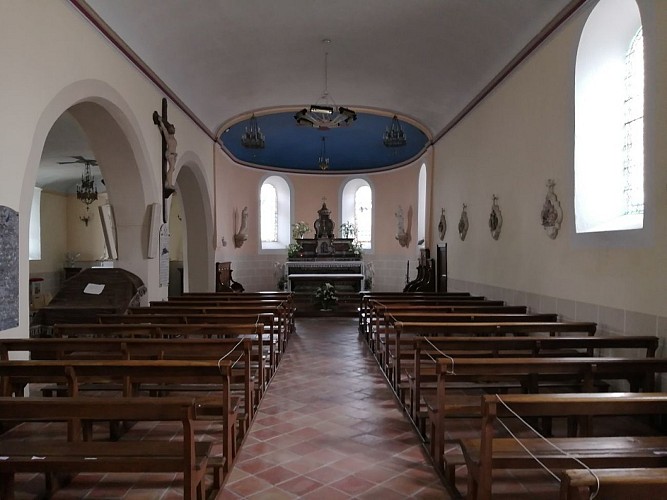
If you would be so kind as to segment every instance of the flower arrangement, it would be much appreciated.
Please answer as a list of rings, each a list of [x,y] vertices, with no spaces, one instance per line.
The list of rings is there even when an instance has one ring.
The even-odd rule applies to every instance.
[[[352,241],[354,242],[349,243],[349,250],[353,253],[356,258],[361,258],[362,256],[362,248],[361,244],[356,241]]]
[[[315,291],[314,298],[315,296],[315,302],[319,304],[321,308],[325,310],[330,308],[338,302],[338,299],[335,288],[332,284],[327,282],[318,287]]]
[[[340,232],[342,238],[354,238],[356,241],[357,235],[357,227],[355,223],[351,222],[345,222],[340,225]]]
[[[345,222],[340,225],[340,232],[342,238],[353,238],[353,241],[349,245],[349,249],[357,258],[361,258],[362,254],[362,246],[358,239],[358,229],[356,224],[352,222]]]
[[[287,248],[288,258],[290,258],[298,256],[300,252],[302,252],[303,248],[301,244],[296,242],[293,242],[289,244]]]
[[[300,221],[292,224],[292,236],[294,240],[302,239],[304,235],[310,231],[310,226],[303,221]]]

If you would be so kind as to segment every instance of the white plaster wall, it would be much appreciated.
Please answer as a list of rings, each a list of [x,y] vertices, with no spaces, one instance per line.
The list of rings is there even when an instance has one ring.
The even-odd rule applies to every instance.
[[[152,121],[152,112],[159,109],[162,95],[154,85],[138,71],[108,42],[64,0],[37,1],[7,0],[0,3],[0,30],[2,37],[0,48],[0,106],[4,115],[0,136],[0,171],[3,181],[0,185],[0,203],[20,212],[20,281],[28,283],[27,237],[30,200],[43,145],[49,130],[60,114],[77,102],[90,101],[101,104],[118,123],[130,145],[134,161],[139,169],[141,199],[124,199],[122,189],[116,190],[111,202],[118,211],[139,203],[144,207],[161,200],[161,137]],[[125,220],[134,222],[118,225],[119,240],[136,243],[134,248],[126,248],[123,267],[141,276],[148,286],[148,298],[153,299],[166,295],[166,288],[158,287],[158,261],[145,258],[145,235],[148,227],[145,212],[128,213]],[[202,162],[197,166],[209,189],[213,184],[211,140],[183,113],[172,103],[169,108],[169,120],[174,123],[179,146],[179,161],[190,153]],[[28,335],[28,286],[20,298],[20,323],[18,328],[10,330],[6,334]],[[204,198],[212,205],[212,196],[208,193]]]
[[[646,208],[645,229],[639,233],[584,236],[575,234],[573,211],[574,92],[574,65],[578,40],[585,18],[582,12],[554,34],[502,84],[456,127],[436,144],[431,230],[436,233],[440,206],[446,209],[449,229],[445,240],[448,244],[450,278],[456,281],[509,291],[526,298],[532,294],[622,311],[649,314],[653,323],[652,331],[638,333],[654,333],[659,317],[667,315],[667,190],[667,144],[664,140],[667,120],[667,4],[661,0],[641,0],[640,4],[646,43]],[[546,195],[546,182],[550,177],[556,180],[555,190],[564,211],[563,226],[557,240],[549,240],[540,224],[540,211]],[[497,195],[504,220],[499,241],[492,240],[488,226],[493,194]],[[465,242],[459,239],[456,228],[463,203],[467,203],[470,228]]]

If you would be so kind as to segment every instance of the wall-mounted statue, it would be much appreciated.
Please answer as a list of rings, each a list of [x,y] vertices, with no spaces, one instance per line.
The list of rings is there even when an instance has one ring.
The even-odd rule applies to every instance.
[[[408,211],[408,224],[406,230],[406,227],[403,210],[400,204],[395,214],[397,225],[397,233],[395,237],[397,239],[401,247],[408,247],[411,239],[410,230],[412,208],[410,207]]]
[[[489,227],[491,235],[494,240],[498,240],[501,231],[503,220],[500,208],[498,204],[498,198],[494,193],[493,197],[492,206],[491,212],[489,218]]]
[[[240,248],[247,239],[247,226],[248,210],[247,206],[242,209],[241,215],[241,223],[238,231],[234,235],[234,242],[236,248]],[[235,210],[234,214],[235,218],[235,227],[238,216],[238,212]]]
[[[446,236],[447,226],[445,212],[445,208],[442,208],[441,211],[440,222],[439,220],[438,228],[439,236],[441,241],[444,240],[445,234]]]
[[[469,222],[466,209],[467,209],[467,206],[464,202],[458,225],[459,236],[462,242],[465,240],[468,230],[469,226]]]
[[[554,191],[555,182],[552,178],[547,181],[548,192],[541,212],[541,223],[550,239],[554,239],[557,237],[563,218],[563,212],[560,203]]]
[[[156,111],[153,112],[153,123],[158,126],[162,136],[163,166],[162,165],[163,175],[163,195],[165,199],[170,197],[176,191],[173,181],[173,175],[175,171],[177,156],[177,142],[175,136],[175,126],[167,120],[167,104],[166,99],[162,99],[162,116]]]

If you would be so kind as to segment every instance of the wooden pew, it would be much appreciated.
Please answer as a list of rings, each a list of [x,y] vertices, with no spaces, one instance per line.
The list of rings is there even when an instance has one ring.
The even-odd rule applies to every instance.
[[[230,338],[235,339],[247,337],[253,340],[252,362],[257,368],[252,372],[257,379],[256,387],[260,392],[258,400],[268,385],[268,380],[265,368],[264,355],[265,348],[263,332],[263,324],[233,324],[229,323],[219,324],[158,324],[152,323],[130,324],[113,324],[83,323],[81,324],[57,324],[52,327],[53,336],[57,338],[71,337],[108,338],[160,338],[165,339],[188,338]],[[271,371],[276,369],[272,366]],[[271,353],[269,346],[267,350]]]
[[[171,304],[175,306],[190,305],[197,306],[224,306],[237,304],[243,306],[279,306],[285,313],[287,323],[293,331],[295,311],[294,298],[292,292],[262,292],[238,294],[224,293],[206,294],[187,294],[182,296],[169,298],[167,301],[160,301],[150,302],[150,306],[163,307],[167,304]]]
[[[0,337],[0,360],[9,360],[11,352],[26,352],[32,360],[42,359],[71,360],[129,359],[138,360],[211,360],[227,360],[231,361],[231,395],[238,394],[242,396],[243,412],[238,419],[241,440],[254,417],[255,411],[259,403],[260,391],[255,392],[255,385],[261,382],[252,373],[252,341],[248,339],[210,339],[106,338],[65,338],[7,339]],[[70,389],[68,385],[56,385],[50,384],[40,389],[44,395],[66,395]],[[92,384],[87,387],[79,387],[78,390],[123,390],[122,384]]]
[[[245,315],[253,314],[270,313],[275,315],[277,324],[282,333],[282,340],[285,345],[289,339],[289,336],[294,329],[293,318],[293,313],[286,308],[279,305],[254,305],[246,303],[238,304],[228,303],[225,305],[198,305],[180,304],[176,305],[163,302],[158,305],[151,307],[131,307],[127,309],[128,314],[184,314],[188,315],[195,314],[247,314]]]
[[[99,315],[98,319],[101,324],[196,324],[221,325],[256,324],[264,324],[263,347],[268,350],[269,362],[264,365],[268,369],[267,382],[273,376],[283,353],[283,334],[274,313],[244,314],[231,313],[223,314],[174,314],[167,312],[163,314],[136,314],[114,315]]]
[[[464,315],[473,314],[527,314],[527,306],[519,306],[492,305],[497,302],[463,302],[459,305],[441,305],[407,304],[383,305],[380,310],[369,313],[367,323],[363,331],[363,337],[373,352],[377,349],[376,345],[381,337],[383,330],[377,331],[376,323],[372,323],[378,314],[382,316],[401,311],[406,313],[423,314],[427,315],[441,313],[460,314]]]
[[[211,297],[226,299],[233,301],[242,300],[271,299],[276,298],[289,300],[293,298],[293,293],[288,291],[274,290],[266,290],[268,291],[246,292],[241,293],[231,292],[186,292],[179,296],[169,297],[169,300],[184,298]]]
[[[560,500],[589,500],[593,497],[597,500],[624,500],[632,498],[641,499],[657,499],[662,498],[667,490],[667,467],[655,468],[579,469],[569,469],[560,472]]]
[[[470,296],[470,292],[382,292],[362,291],[357,294],[359,299],[358,311],[359,317],[359,333],[364,335],[365,321],[369,317],[371,300],[381,301],[383,299],[388,300],[401,299],[404,301],[409,301],[412,299],[446,297],[453,297]]]
[[[570,456],[557,451],[540,437],[522,438],[519,443],[514,438],[496,437],[495,423],[498,417],[513,417],[516,413],[523,418],[540,416],[565,417],[648,415],[661,415],[667,413],[667,393],[634,394],[629,392],[600,394],[503,395],[501,403],[498,395],[487,395],[482,397],[482,429],[480,439],[463,439],[461,443],[468,470],[468,499],[487,500],[491,498],[492,472],[493,468],[520,469],[542,467],[535,459],[526,453],[526,448],[549,469],[578,468],[582,466],[570,457],[577,457],[593,468],[667,467],[667,437],[658,435],[650,436],[561,437],[548,440]]]
[[[213,392],[213,395],[203,394],[197,398],[200,408],[200,414],[206,412],[215,420],[220,421],[222,428],[223,453],[226,460],[224,466],[227,473],[236,454],[237,444],[237,426],[238,400],[231,396],[232,362],[223,360],[59,360],[15,361],[0,361],[0,396],[22,395],[25,385],[30,383],[67,384],[70,396],[91,395],[78,390],[83,384],[112,382],[122,384],[122,396],[127,397],[134,397],[141,391],[162,394],[164,389],[170,387],[182,387],[188,384],[199,391]],[[73,435],[79,434],[75,424],[69,431]],[[53,400],[58,398],[45,398]]]
[[[659,358],[581,357],[555,358],[551,357],[523,358],[440,358],[436,360],[436,396],[426,400],[430,430],[430,449],[432,458],[437,469],[445,472],[446,479],[454,485],[453,475],[457,460],[445,463],[444,454],[445,432],[445,418],[450,417],[476,417],[479,413],[479,406],[476,402],[476,396],[449,394],[453,382],[474,382],[480,384],[480,392],[484,391],[484,386],[496,380],[511,380],[522,385],[525,392],[535,393],[539,392],[541,380],[569,380],[581,387],[581,392],[594,392],[595,381],[620,380],[629,382],[632,392],[653,392],[656,386],[655,375],[667,371],[667,359]]]
[[[138,441],[106,441],[85,442],[72,435],[69,440],[60,440],[33,438],[16,442],[5,440],[0,441],[0,456],[7,457],[0,460],[0,499],[14,499],[15,474],[28,472],[49,474],[62,473],[100,473],[175,472],[183,474],[184,498],[190,500],[205,498],[204,481],[211,451],[211,442],[196,441],[193,426],[197,410],[197,402],[191,398],[63,398],[51,400],[44,398],[0,398],[0,420],[24,422],[35,420],[42,421],[69,421],[75,419],[88,419],[97,420],[113,418],[128,421],[169,421],[180,422],[182,430],[182,439],[165,441],[151,437]],[[45,457],[39,460],[34,457]]]
[[[456,296],[452,297],[444,297],[401,299],[384,299],[380,300],[372,299],[368,299],[365,330],[367,336],[370,330],[377,321],[376,316],[385,312],[390,309],[404,308],[408,307],[451,306],[480,306],[478,305],[499,307],[507,305],[502,300],[489,300],[482,296]]]
[[[597,325],[593,322],[573,322],[527,321],[491,322],[473,320],[464,322],[411,322],[395,321],[393,330],[385,330],[384,351],[382,358],[385,364],[384,370],[388,372],[391,368],[390,379],[395,390],[398,390],[399,377],[401,373],[400,356],[395,357],[396,367],[390,367],[386,365],[390,357],[390,347],[393,343],[394,353],[400,352],[401,340],[405,335],[413,336],[442,336],[463,335],[467,336],[490,335],[526,335],[547,334],[551,336],[563,333],[573,334],[580,333],[590,336],[594,335]]]
[[[435,365],[438,358],[449,356],[456,358],[465,357],[562,357],[585,356],[592,357],[602,349],[639,351],[637,356],[654,358],[659,345],[659,339],[655,336],[620,336],[580,337],[415,337],[409,340],[412,351],[412,362],[406,366],[403,374],[408,381],[409,405],[406,409],[422,436],[425,436],[425,430],[427,415],[422,395],[426,394],[433,398],[436,385]]]
[[[380,364],[395,388],[399,388],[401,381],[401,359],[412,358],[412,340],[416,335],[405,325],[411,325],[415,323],[434,323],[438,324],[449,323],[509,323],[528,322],[533,323],[558,322],[557,314],[499,314],[479,313],[473,314],[426,312],[417,313],[413,312],[396,311],[387,317],[384,328],[377,328],[379,343],[376,355]],[[402,348],[408,346],[407,352]],[[395,326],[400,323],[399,329]]]

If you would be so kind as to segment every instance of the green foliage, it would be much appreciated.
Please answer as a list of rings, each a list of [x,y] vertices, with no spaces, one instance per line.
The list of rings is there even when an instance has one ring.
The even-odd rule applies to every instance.
[[[288,245],[287,250],[288,256],[289,258],[297,256],[303,249],[301,244],[296,242],[293,242]]]
[[[314,296],[315,302],[320,305],[320,307],[324,309],[328,309],[337,303],[338,299],[335,288],[332,284],[327,282],[318,287],[315,291]]]
[[[297,240],[303,238],[304,235],[310,231],[310,226],[303,221],[300,221],[292,224],[292,239]]]
[[[357,239],[357,225],[351,222],[345,222],[340,225],[340,232],[342,238],[352,238]]]

